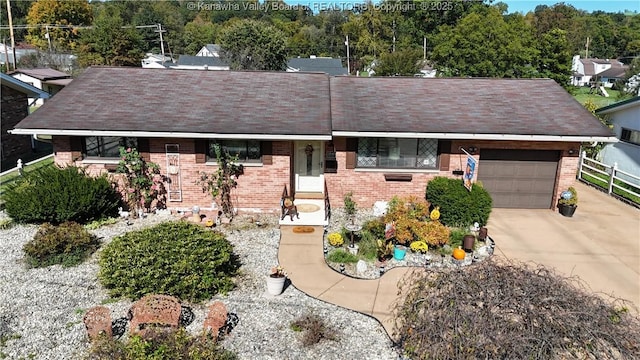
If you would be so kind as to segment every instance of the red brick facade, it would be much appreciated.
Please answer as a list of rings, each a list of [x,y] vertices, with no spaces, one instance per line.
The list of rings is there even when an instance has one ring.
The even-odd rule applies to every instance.
[[[402,171],[401,174],[411,174],[411,181],[385,180],[385,174],[395,174],[385,170],[373,171],[348,167],[347,138],[335,138],[333,142],[336,150],[337,173],[324,173],[331,205],[335,207],[342,207],[344,194],[351,191],[356,202],[362,207],[371,207],[375,201],[391,199],[395,195],[403,196],[407,195],[424,196],[427,182],[436,176],[459,177],[451,171],[461,169],[466,160],[466,155],[457,149],[473,146],[479,148],[474,157],[479,160],[483,149],[510,149],[555,150],[561,152],[553,201],[554,205],[560,193],[574,183],[578,164],[578,151],[569,156],[569,149],[580,149],[579,143],[509,141],[457,141],[443,142],[447,146],[441,148],[438,160],[439,169],[422,171]],[[284,186],[291,190],[293,175],[291,167],[292,141],[273,141],[271,145],[271,163],[244,166],[244,174],[239,177],[238,185],[233,194],[234,201],[239,210],[246,212],[257,211],[264,212],[279,211],[279,203]],[[167,166],[165,151],[165,144],[178,144],[180,153],[180,176],[182,195],[182,202],[168,202],[168,208],[186,209],[196,205],[205,208],[211,208],[212,198],[203,192],[196,181],[201,171],[212,172],[216,166],[210,163],[198,163],[196,153],[196,141],[192,139],[175,139],[153,138],[149,140],[150,160],[158,164],[165,174]],[[86,167],[95,174],[107,171],[108,165],[81,160],[81,154],[77,148],[73,148],[73,138],[65,137],[54,137],[53,141],[56,163],[60,165],[73,163]]]

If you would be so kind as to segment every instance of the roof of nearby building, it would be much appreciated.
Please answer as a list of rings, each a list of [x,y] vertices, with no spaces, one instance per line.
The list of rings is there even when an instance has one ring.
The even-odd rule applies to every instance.
[[[626,67],[612,67],[610,68],[597,74],[599,77],[610,78],[617,78],[621,79],[625,77],[625,73],[627,69]]]
[[[221,50],[221,46],[218,44],[206,44],[205,46],[208,51],[212,53],[219,53]]]
[[[8,87],[28,95],[29,97],[47,99],[51,96],[46,92],[41,90],[29,84],[19,80],[11,76],[4,73],[0,73],[0,83],[4,86],[8,86]]]
[[[19,68],[14,71],[8,74],[11,75],[21,73],[32,77],[41,80],[49,80],[65,78],[71,78],[71,75],[54,69],[49,68],[45,68],[23,69]]]
[[[347,75],[348,73],[347,69],[343,67],[340,59],[317,57],[315,58],[292,58],[287,61],[287,66],[297,71],[316,72],[323,72],[332,75]]]
[[[225,135],[246,134],[255,138],[284,135],[304,135],[329,137],[331,133],[328,76],[323,74],[274,72],[201,71],[149,69],[118,67],[91,67],[34,113],[19,123],[17,128],[32,129],[158,132],[175,132],[177,136],[198,137],[192,133]]]
[[[228,66],[228,64],[219,57],[198,56],[186,55],[180,55],[177,62],[177,65],[182,66]]]
[[[358,132],[364,133],[399,134],[421,133],[440,134],[446,133],[469,134],[548,135],[553,136],[613,136],[612,132],[553,80],[547,79],[436,78],[373,77],[332,77],[331,82],[331,107],[333,131],[347,134]]]
[[[631,107],[635,107],[640,106],[640,96],[635,96],[635,97],[606,106],[600,108],[595,111],[599,114],[604,114],[611,113]]]

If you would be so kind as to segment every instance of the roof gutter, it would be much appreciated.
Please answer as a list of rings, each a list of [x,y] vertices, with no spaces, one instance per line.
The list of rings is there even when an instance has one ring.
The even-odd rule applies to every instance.
[[[334,131],[332,136],[355,137],[369,137],[392,138],[425,138],[444,139],[467,140],[476,140],[531,141],[566,142],[599,142],[614,143],[619,141],[615,136],[605,137],[607,136],[584,136],[536,135],[502,134],[484,134],[462,133],[404,133],[382,132],[365,132],[343,131]]]
[[[279,140],[332,140],[332,135],[306,135],[302,134],[298,135],[284,134],[231,134],[209,133],[173,132],[124,131],[86,130],[63,130],[41,129],[16,128],[8,131],[8,132],[15,135],[32,135],[37,136],[41,135],[58,136],[104,136],[127,137],[162,138],[200,138],[231,139]]]

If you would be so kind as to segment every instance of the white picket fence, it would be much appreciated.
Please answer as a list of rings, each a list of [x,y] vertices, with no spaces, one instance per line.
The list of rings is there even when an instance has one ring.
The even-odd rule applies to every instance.
[[[585,152],[582,152],[578,171],[578,179],[586,182],[590,182],[583,177],[587,175],[600,181],[607,184],[607,188],[598,184],[592,184],[606,190],[609,195],[613,194],[618,197],[621,197],[620,192],[640,197],[640,177],[618,169],[616,162],[611,166],[587,157]],[[631,190],[627,188],[615,183],[615,181],[626,184],[636,190],[637,192]],[[614,189],[619,190],[615,194]]]

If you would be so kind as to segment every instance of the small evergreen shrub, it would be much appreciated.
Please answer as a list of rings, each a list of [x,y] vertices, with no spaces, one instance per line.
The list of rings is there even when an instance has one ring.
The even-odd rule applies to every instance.
[[[127,233],[116,238],[104,248],[99,261],[100,266],[99,279],[113,297],[125,297],[136,299],[151,293],[168,294],[184,300],[197,302],[208,299],[218,293],[226,293],[234,287],[233,277],[237,274],[240,264],[238,258],[233,252],[233,247],[222,233],[209,230],[201,226],[185,222],[166,222],[150,228]]]
[[[120,200],[119,195],[106,177],[89,177],[82,169],[75,167],[60,168],[53,166],[49,167],[43,167],[28,173],[9,186],[3,196],[8,215],[18,223],[45,223],[60,224],[67,221],[73,221],[83,224],[103,217],[116,216]]]
[[[160,359],[233,360],[238,358],[233,352],[221,348],[215,340],[205,335],[191,336],[184,328],[176,331],[169,331],[164,329],[148,333],[144,338],[138,335],[133,336],[125,342],[112,338],[102,337],[92,344],[88,358],[92,360],[137,360]]]
[[[456,226],[465,227],[477,222],[481,225],[486,225],[492,208],[492,199],[488,192],[478,183],[474,183],[470,192],[462,185],[461,179],[452,179],[444,177],[437,177],[427,183],[426,196],[432,207],[440,207],[440,221],[447,226]]]
[[[44,267],[56,264],[61,264],[66,267],[78,265],[99,248],[99,242],[97,238],[91,234],[80,224],[73,222],[66,222],[58,226],[47,223],[41,225],[33,239],[25,244],[23,248],[26,256],[27,263],[32,267]]]
[[[330,252],[328,256],[327,257],[327,261],[337,263],[355,263],[359,260],[357,256],[345,251],[341,249],[337,249],[331,252]]]

